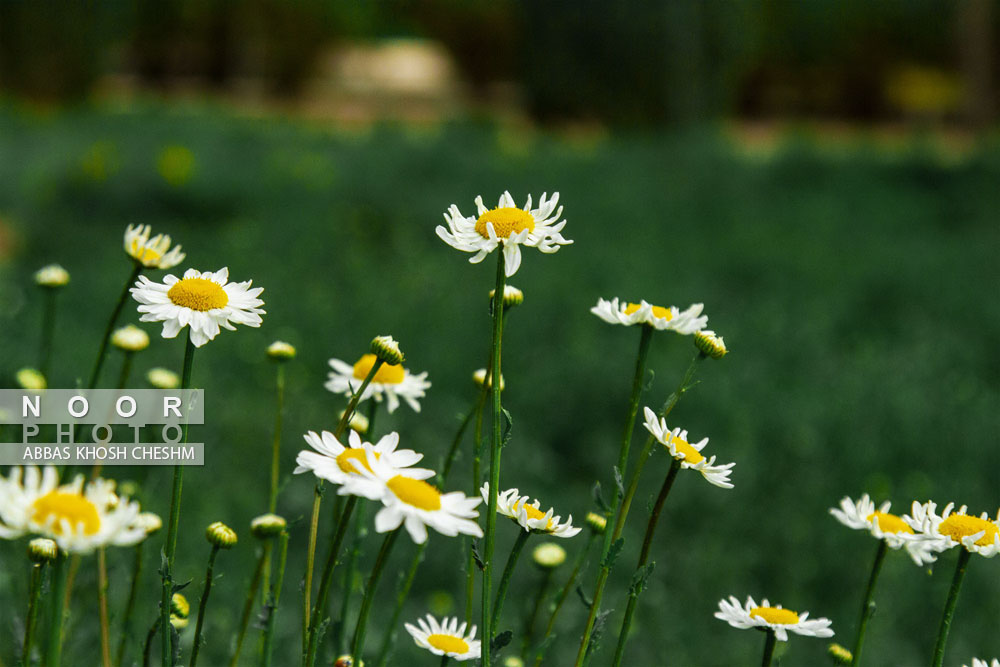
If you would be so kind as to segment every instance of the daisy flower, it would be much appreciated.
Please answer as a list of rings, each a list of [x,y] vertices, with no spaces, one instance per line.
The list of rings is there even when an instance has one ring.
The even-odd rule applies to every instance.
[[[383,363],[358,401],[363,401],[373,397],[377,403],[385,398],[389,413],[394,412],[399,405],[399,399],[403,398],[416,413],[420,411],[419,399],[425,396],[425,392],[432,384],[426,380],[427,371],[415,375],[401,365]],[[353,366],[339,359],[331,358],[328,363],[333,370],[328,374],[328,380],[324,386],[328,391],[350,397],[361,384],[376,362],[376,354],[366,352]]]
[[[330,431],[322,431],[321,435],[311,431],[302,436],[314,451],[302,450],[296,457],[297,466],[294,470],[295,474],[311,471],[318,477],[340,485],[355,477],[357,491],[353,494],[375,499],[381,495],[383,483],[360,476],[359,469],[367,468],[368,450],[376,460],[382,460],[398,474],[417,479],[426,479],[436,474],[431,470],[411,467],[422,459],[423,455],[409,449],[397,449],[399,438],[396,432],[384,436],[375,444],[364,442],[356,431],[350,430],[348,436],[348,446],[344,446]]]
[[[1000,659],[994,659],[990,662],[976,658],[973,658],[972,663],[972,667],[1000,667]],[[967,665],[962,667],[968,667]]]
[[[137,310],[143,314],[139,321],[152,322],[163,321],[162,337],[173,338],[186,326],[190,326],[191,341],[198,348],[219,335],[220,327],[235,331],[234,323],[258,328],[262,322],[260,315],[266,312],[260,308],[264,302],[257,298],[264,288],[250,288],[252,281],[238,283],[228,282],[228,267],[215,272],[202,272],[189,268],[180,279],[168,274],[161,284],[141,275],[130,292],[140,305]]]
[[[129,225],[124,235],[124,251],[136,262],[146,268],[169,269],[179,264],[186,256],[181,250],[181,246],[175,246],[171,249],[171,239],[168,235],[158,234],[150,239],[151,229],[150,225],[141,225],[135,226]]]
[[[518,208],[509,192],[504,192],[496,208],[488,209],[484,204],[481,196],[476,196],[477,217],[464,217],[456,205],[452,205],[444,215],[448,227],[438,226],[435,231],[441,239],[458,250],[477,253],[470,259],[470,263],[479,263],[490,253],[503,244],[506,277],[514,275],[518,269],[521,261],[520,245],[535,247],[544,253],[554,253],[563,245],[573,243],[559,234],[567,221],[559,219],[563,210],[561,206],[557,208],[559,194],[554,192],[550,199],[543,193],[537,208],[531,209],[532,201],[530,194],[524,207]]]
[[[374,448],[368,447],[366,451],[366,465],[356,466],[360,474],[347,477],[338,491],[338,495],[357,495],[373,500],[380,500],[384,506],[375,516],[375,528],[377,533],[384,533],[394,530],[403,524],[415,543],[422,544],[427,540],[427,525],[446,536],[464,534],[482,538],[483,532],[475,520],[479,515],[476,506],[481,502],[479,498],[471,498],[460,492],[441,493],[437,488],[425,481],[409,476],[408,471],[394,468],[385,457],[377,457]]]
[[[439,623],[432,615],[428,614],[425,619],[418,619],[419,628],[406,622],[404,626],[411,635],[417,645],[439,656],[447,656],[458,661],[464,661],[480,658],[481,642],[474,639],[478,628],[474,624],[466,635],[467,623],[463,622],[460,626],[457,617],[445,618]]]
[[[1000,553],[1000,525],[985,513],[978,517],[967,514],[967,506],[963,505],[954,513],[954,502],[946,505],[941,515],[936,514],[936,505],[933,501],[922,504],[914,501],[911,510],[911,514],[902,517],[903,521],[919,534],[933,541],[936,551],[944,551],[960,545],[971,551],[989,559]]]
[[[886,501],[877,509],[866,493],[857,502],[848,497],[843,497],[839,508],[831,508],[830,513],[842,524],[856,530],[865,530],[877,539],[884,541],[888,547],[896,550],[905,547],[910,556],[918,566],[936,561],[934,542],[917,536],[909,525],[900,517],[889,512],[892,503]]]
[[[639,303],[621,302],[616,298],[609,301],[599,297],[598,304],[589,311],[610,324],[618,324],[628,326],[639,324],[647,325],[659,330],[669,330],[686,335],[695,333],[706,327],[708,316],[701,315],[704,306],[700,303],[694,304],[683,311],[674,306],[664,307],[652,305],[643,300]]]
[[[561,516],[554,516],[554,509],[550,508],[544,514],[540,509],[540,503],[537,499],[529,505],[529,496],[519,496],[519,489],[513,488],[499,493],[497,499],[497,512],[517,522],[524,530],[548,534],[556,537],[565,538],[573,537],[583,529],[572,525],[572,515],[568,515],[566,522],[560,523]],[[485,502],[489,503],[489,482],[481,487],[481,493]]]
[[[648,407],[644,407],[645,420],[644,425],[654,438],[664,446],[672,457],[680,461],[681,467],[693,469],[701,473],[708,482],[722,488],[733,488],[733,484],[728,479],[735,462],[721,465],[715,465],[716,456],[706,458],[701,452],[710,440],[706,438],[695,444],[689,443],[687,431],[679,429],[670,430],[667,426],[665,420],[657,417],[655,413]]]
[[[748,597],[745,605],[741,605],[736,597],[730,596],[728,601],[724,599],[719,601],[719,610],[713,616],[728,623],[738,629],[754,628],[773,631],[778,640],[787,642],[789,631],[800,635],[819,637],[830,637],[835,634],[830,627],[832,623],[829,619],[823,618],[808,620],[808,612],[797,613],[779,605],[772,607],[765,597],[759,607],[752,597]]]
[[[63,551],[74,553],[88,553],[97,548],[110,545],[125,546],[136,544],[146,537],[147,532],[137,519],[140,513],[139,503],[114,495],[115,482],[98,478],[84,485],[84,476],[79,476],[70,484],[59,485],[57,469],[49,466],[40,471],[38,467],[13,467],[7,478],[0,477],[0,538],[14,539],[30,533],[52,538]]]

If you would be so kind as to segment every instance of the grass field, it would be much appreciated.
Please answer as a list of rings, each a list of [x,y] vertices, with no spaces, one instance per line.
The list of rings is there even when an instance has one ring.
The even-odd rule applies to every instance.
[[[89,371],[104,322],[129,271],[120,236],[128,223],[147,223],[183,244],[189,266],[208,271],[228,265],[232,278],[265,287],[264,326],[221,335],[195,357],[194,383],[206,389],[206,467],[187,471],[177,569],[196,599],[208,550],[201,532],[210,521],[224,520],[240,532],[241,546],[221,555],[203,664],[224,664],[254,558],[248,522],[267,508],[267,461],[273,425],[274,371],[263,350],[273,339],[287,339],[300,349],[289,369],[283,470],[290,473],[305,430],[331,428],[345,401],[323,390],[328,357],[356,360],[374,334],[392,333],[401,343],[410,369],[429,372],[433,384],[418,415],[405,406],[378,421],[436,465],[474,396],[470,373],[487,362],[493,263],[473,266],[433,234],[452,202],[468,213],[478,193],[490,203],[507,188],[521,204],[527,193],[560,191],[571,244],[552,257],[528,250],[513,283],[525,291],[525,303],[509,317],[504,350],[505,400],[514,420],[513,440],[505,451],[502,486],[516,486],[580,520],[593,506],[590,489],[596,479],[609,490],[638,338],[635,330],[606,325],[588,312],[600,296],[678,305],[700,302],[731,351],[723,361],[703,365],[700,384],[681,401],[672,419],[736,466],[729,492],[682,473],[666,508],[653,551],[657,565],[641,604],[626,662],[633,665],[727,665],[759,660],[760,636],[733,630],[711,616],[724,595],[765,597],[833,619],[836,640],[850,644],[875,542],[838,524],[827,511],[845,495],[890,499],[901,513],[912,499],[952,501],[995,514],[1000,465],[1000,310],[998,295],[1000,145],[991,139],[959,157],[939,150],[927,136],[885,152],[863,141],[832,151],[796,134],[767,154],[745,153],[713,132],[588,135],[505,129],[483,122],[428,128],[385,126],[348,130],[270,119],[247,119],[206,107],[39,111],[5,106],[0,115],[0,372],[10,387],[15,369],[35,362],[42,306],[30,274],[44,263],[60,262],[73,276],[61,299],[52,386],[73,386]],[[930,575],[896,552],[887,560],[866,645],[869,664],[924,665],[930,656],[956,553],[944,554]],[[998,562],[974,558],[953,625],[947,665],[1000,654]],[[278,511],[294,522],[276,664],[297,665],[303,560],[313,480],[289,476]],[[403,617],[462,609],[461,542],[432,534],[428,556]],[[621,608],[652,497],[669,462],[659,454],[649,464],[605,606]],[[654,334],[647,404],[662,404],[694,351],[688,337]],[[93,558],[81,568],[66,656],[96,655]],[[23,615],[27,571],[22,542],[0,544],[0,604],[5,620]],[[112,477],[141,480],[143,508],[166,515],[171,477],[167,469],[112,469]],[[571,665],[585,613],[575,595],[563,615],[547,665]],[[179,369],[183,347],[147,325],[154,343],[136,359],[135,387],[155,364]],[[539,576],[526,559],[518,570],[502,627],[517,627]],[[377,649],[393,585],[414,547],[402,540],[378,600],[368,646]],[[826,641],[793,636],[784,665],[821,664]],[[156,615],[155,547],[149,556],[136,626],[146,628]],[[131,552],[110,552],[112,607],[119,608],[126,591]],[[402,633],[397,658],[434,663]],[[620,616],[612,615],[597,665],[609,662]],[[0,629],[0,659],[14,660],[10,622]],[[498,554],[505,556],[516,530],[502,521]],[[465,488],[471,457],[464,455],[454,479]],[[379,545],[374,535],[364,544],[363,573]],[[123,321],[138,320],[131,305]]]

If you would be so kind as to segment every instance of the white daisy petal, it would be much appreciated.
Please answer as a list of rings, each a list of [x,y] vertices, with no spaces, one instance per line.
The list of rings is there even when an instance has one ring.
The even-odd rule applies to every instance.
[[[778,641],[787,641],[787,631],[806,636],[823,637],[833,637],[832,623],[828,618],[808,619],[808,612],[799,613],[784,608],[780,605],[771,606],[766,597],[759,605],[749,596],[742,606],[737,598],[731,596],[728,600],[719,600],[719,610],[713,615],[719,619],[725,621],[735,628],[742,629],[754,628],[773,631]]]
[[[388,412],[393,413],[398,406],[400,397],[405,399],[410,407],[419,412],[419,399],[424,397],[431,384],[427,379],[427,372],[414,374],[401,365],[383,364],[360,397],[360,402],[373,398],[377,403],[386,400]],[[332,369],[324,386],[328,391],[349,397],[357,390],[375,363],[375,355],[370,353],[364,355],[352,366],[338,359],[330,359],[329,364]]]

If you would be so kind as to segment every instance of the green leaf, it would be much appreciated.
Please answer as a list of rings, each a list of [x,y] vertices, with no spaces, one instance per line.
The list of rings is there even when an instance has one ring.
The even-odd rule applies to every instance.
[[[610,569],[613,565],[619,554],[624,544],[624,538],[621,537],[613,542],[606,556],[602,562],[602,568]]]
[[[637,569],[634,573],[632,577],[629,589],[629,596],[637,597],[645,590],[649,578],[655,567],[655,560]]]

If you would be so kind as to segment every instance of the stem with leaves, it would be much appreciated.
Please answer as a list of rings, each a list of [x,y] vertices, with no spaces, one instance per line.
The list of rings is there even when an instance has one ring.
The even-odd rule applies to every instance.
[[[45,572],[46,561],[43,561],[32,565],[30,580],[28,613],[27,613],[22,651],[22,658],[21,663],[26,666],[31,665],[31,651],[37,619],[40,595]]]
[[[203,593],[200,600],[190,663],[190,667],[195,667],[199,656],[200,648],[204,641],[202,634],[203,626],[205,618],[205,612],[213,581],[213,574],[215,561],[220,548],[218,544],[213,544],[210,553],[207,566]]]
[[[270,667],[272,658],[274,629],[276,621],[276,615],[279,605],[282,586],[287,558],[287,551],[289,536],[288,531],[283,531],[279,537],[278,563],[276,575],[272,582],[272,588],[269,594],[267,605],[268,610],[262,647],[262,657],[261,664],[265,667]]]

